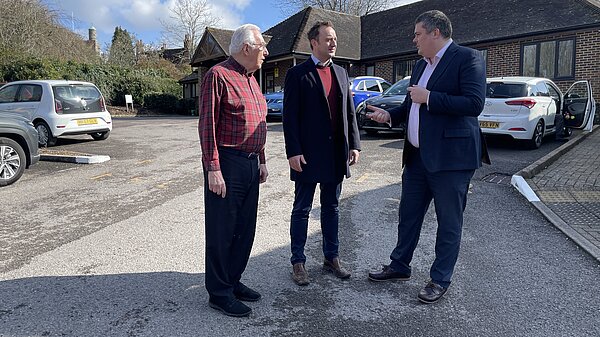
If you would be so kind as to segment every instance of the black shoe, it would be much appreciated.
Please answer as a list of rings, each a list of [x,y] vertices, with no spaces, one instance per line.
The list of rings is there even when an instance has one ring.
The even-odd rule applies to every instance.
[[[382,272],[370,272],[368,275],[369,280],[377,282],[386,281],[391,281],[396,280],[405,281],[409,280],[411,276],[409,272],[408,274],[394,271],[390,265],[384,265]]]
[[[237,287],[234,289],[233,293],[234,295],[238,300],[252,302],[258,301],[261,297],[261,294],[239,282]]]
[[[429,304],[435,303],[441,299],[447,291],[448,287],[445,288],[431,281],[418,293],[418,298],[421,302]]]
[[[214,309],[221,311],[224,315],[235,317],[241,317],[248,316],[253,310],[241,302],[237,299],[233,298],[226,298],[224,299],[209,299],[209,306]]]

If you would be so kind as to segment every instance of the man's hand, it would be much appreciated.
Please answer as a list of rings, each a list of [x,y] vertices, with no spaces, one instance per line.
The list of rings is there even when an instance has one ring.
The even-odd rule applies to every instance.
[[[301,166],[302,164],[306,165],[307,163],[304,158],[303,155],[297,155],[292,157],[291,157],[288,159],[290,168],[298,172],[302,172],[302,168]]]
[[[349,164],[350,166],[356,163],[358,163],[359,157],[360,155],[358,150],[352,149],[354,150],[350,150],[349,155]]]
[[[225,198],[226,194],[226,187],[225,182],[222,175],[222,173],[219,169],[219,171],[209,171],[208,173],[208,177],[209,189],[210,191],[219,195],[223,198]]]
[[[379,123],[386,123],[390,122],[391,118],[389,113],[385,110],[371,105],[367,105],[367,109],[372,110],[372,112],[367,112],[366,117],[370,118],[370,119]]]
[[[409,92],[412,102],[417,103],[423,104],[427,104],[428,101],[428,97],[430,92],[426,88],[415,85],[411,87],[406,88]]]
[[[267,168],[266,164],[260,164],[259,168],[260,174],[260,183],[262,183],[266,182],[268,175],[269,174]]]

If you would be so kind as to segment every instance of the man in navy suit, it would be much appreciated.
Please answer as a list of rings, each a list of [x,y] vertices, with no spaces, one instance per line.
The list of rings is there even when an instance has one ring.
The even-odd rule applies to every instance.
[[[445,294],[450,284],[455,264],[459,255],[464,210],[466,206],[469,184],[475,170],[481,166],[482,161],[489,163],[486,147],[479,126],[477,117],[482,111],[485,99],[486,81],[485,61],[478,51],[455,44],[451,39],[452,31],[451,22],[445,14],[435,9],[421,14],[415,21],[414,39],[418,52],[423,58],[416,63],[411,78],[410,92],[403,104],[390,112],[371,106],[367,107],[374,112],[368,115],[374,121],[395,125],[407,120],[407,133],[403,153],[402,193],[399,212],[398,241],[390,256],[392,262],[384,267],[382,271],[369,273],[369,279],[373,281],[408,280],[412,274],[410,264],[419,238],[423,219],[433,198],[438,224],[435,248],[435,259],[430,270],[431,281],[418,293],[418,299],[425,303],[435,303]]]
[[[331,272],[338,278],[343,279],[350,277],[350,273],[341,265],[338,250],[338,226],[339,222],[338,205],[344,176],[350,177],[349,166],[357,162],[359,157],[360,141],[353,103],[349,88],[349,79],[346,71],[341,67],[332,63],[332,58],[335,54],[337,45],[337,37],[331,22],[318,22],[307,32],[313,54],[308,60],[290,69],[287,73],[285,81],[283,111],[283,125],[287,158],[291,169],[291,178],[295,183],[295,197],[291,217],[291,248],[292,278],[297,285],[309,285],[309,277],[304,265],[306,260],[304,249],[307,237],[308,221],[316,186],[320,184],[321,226],[323,238],[324,270]]]

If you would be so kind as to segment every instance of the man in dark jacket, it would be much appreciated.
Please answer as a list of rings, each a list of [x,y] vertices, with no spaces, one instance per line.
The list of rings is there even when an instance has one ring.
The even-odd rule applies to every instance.
[[[347,72],[341,67],[332,63],[332,57],[336,54],[337,38],[331,22],[318,22],[307,32],[313,54],[307,61],[288,70],[285,82],[283,117],[283,124],[287,156],[291,170],[291,180],[295,181],[295,198],[291,218],[291,246],[293,271],[292,278],[299,285],[308,285],[309,279],[305,267],[304,247],[306,242],[309,216],[317,183],[320,184],[321,224],[323,237],[324,269],[331,272],[337,277],[343,279],[350,277],[350,273],[341,266],[338,254],[338,225],[339,221],[338,206],[343,177],[350,177],[349,166],[357,162],[359,157],[360,143],[359,132],[356,121]]]

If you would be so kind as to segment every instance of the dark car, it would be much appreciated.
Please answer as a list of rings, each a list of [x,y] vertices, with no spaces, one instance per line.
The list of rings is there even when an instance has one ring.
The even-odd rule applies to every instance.
[[[353,100],[355,108],[361,103],[367,99],[381,95],[385,91],[392,85],[382,78],[378,77],[370,76],[358,76],[360,77],[350,78],[350,89],[352,93]]]
[[[10,113],[0,113],[0,187],[9,185],[17,181],[22,175],[25,169],[39,161],[40,157],[38,150],[38,134],[32,123],[24,117]]]
[[[268,93],[264,95],[267,103],[268,112],[267,113],[267,118],[274,119],[272,118],[281,119],[282,115],[283,107],[283,95],[284,95],[283,91],[278,91],[273,93]]]
[[[392,131],[404,134],[406,127],[407,126],[403,123],[396,127],[390,127],[388,124],[375,122],[365,116],[367,112],[365,106],[370,105],[387,110],[395,107],[401,105],[404,101],[407,94],[407,90],[410,80],[410,76],[397,82],[388,89],[380,96],[367,99],[358,106],[356,112],[359,129],[365,130],[367,134],[372,135],[377,133],[380,131]]]

